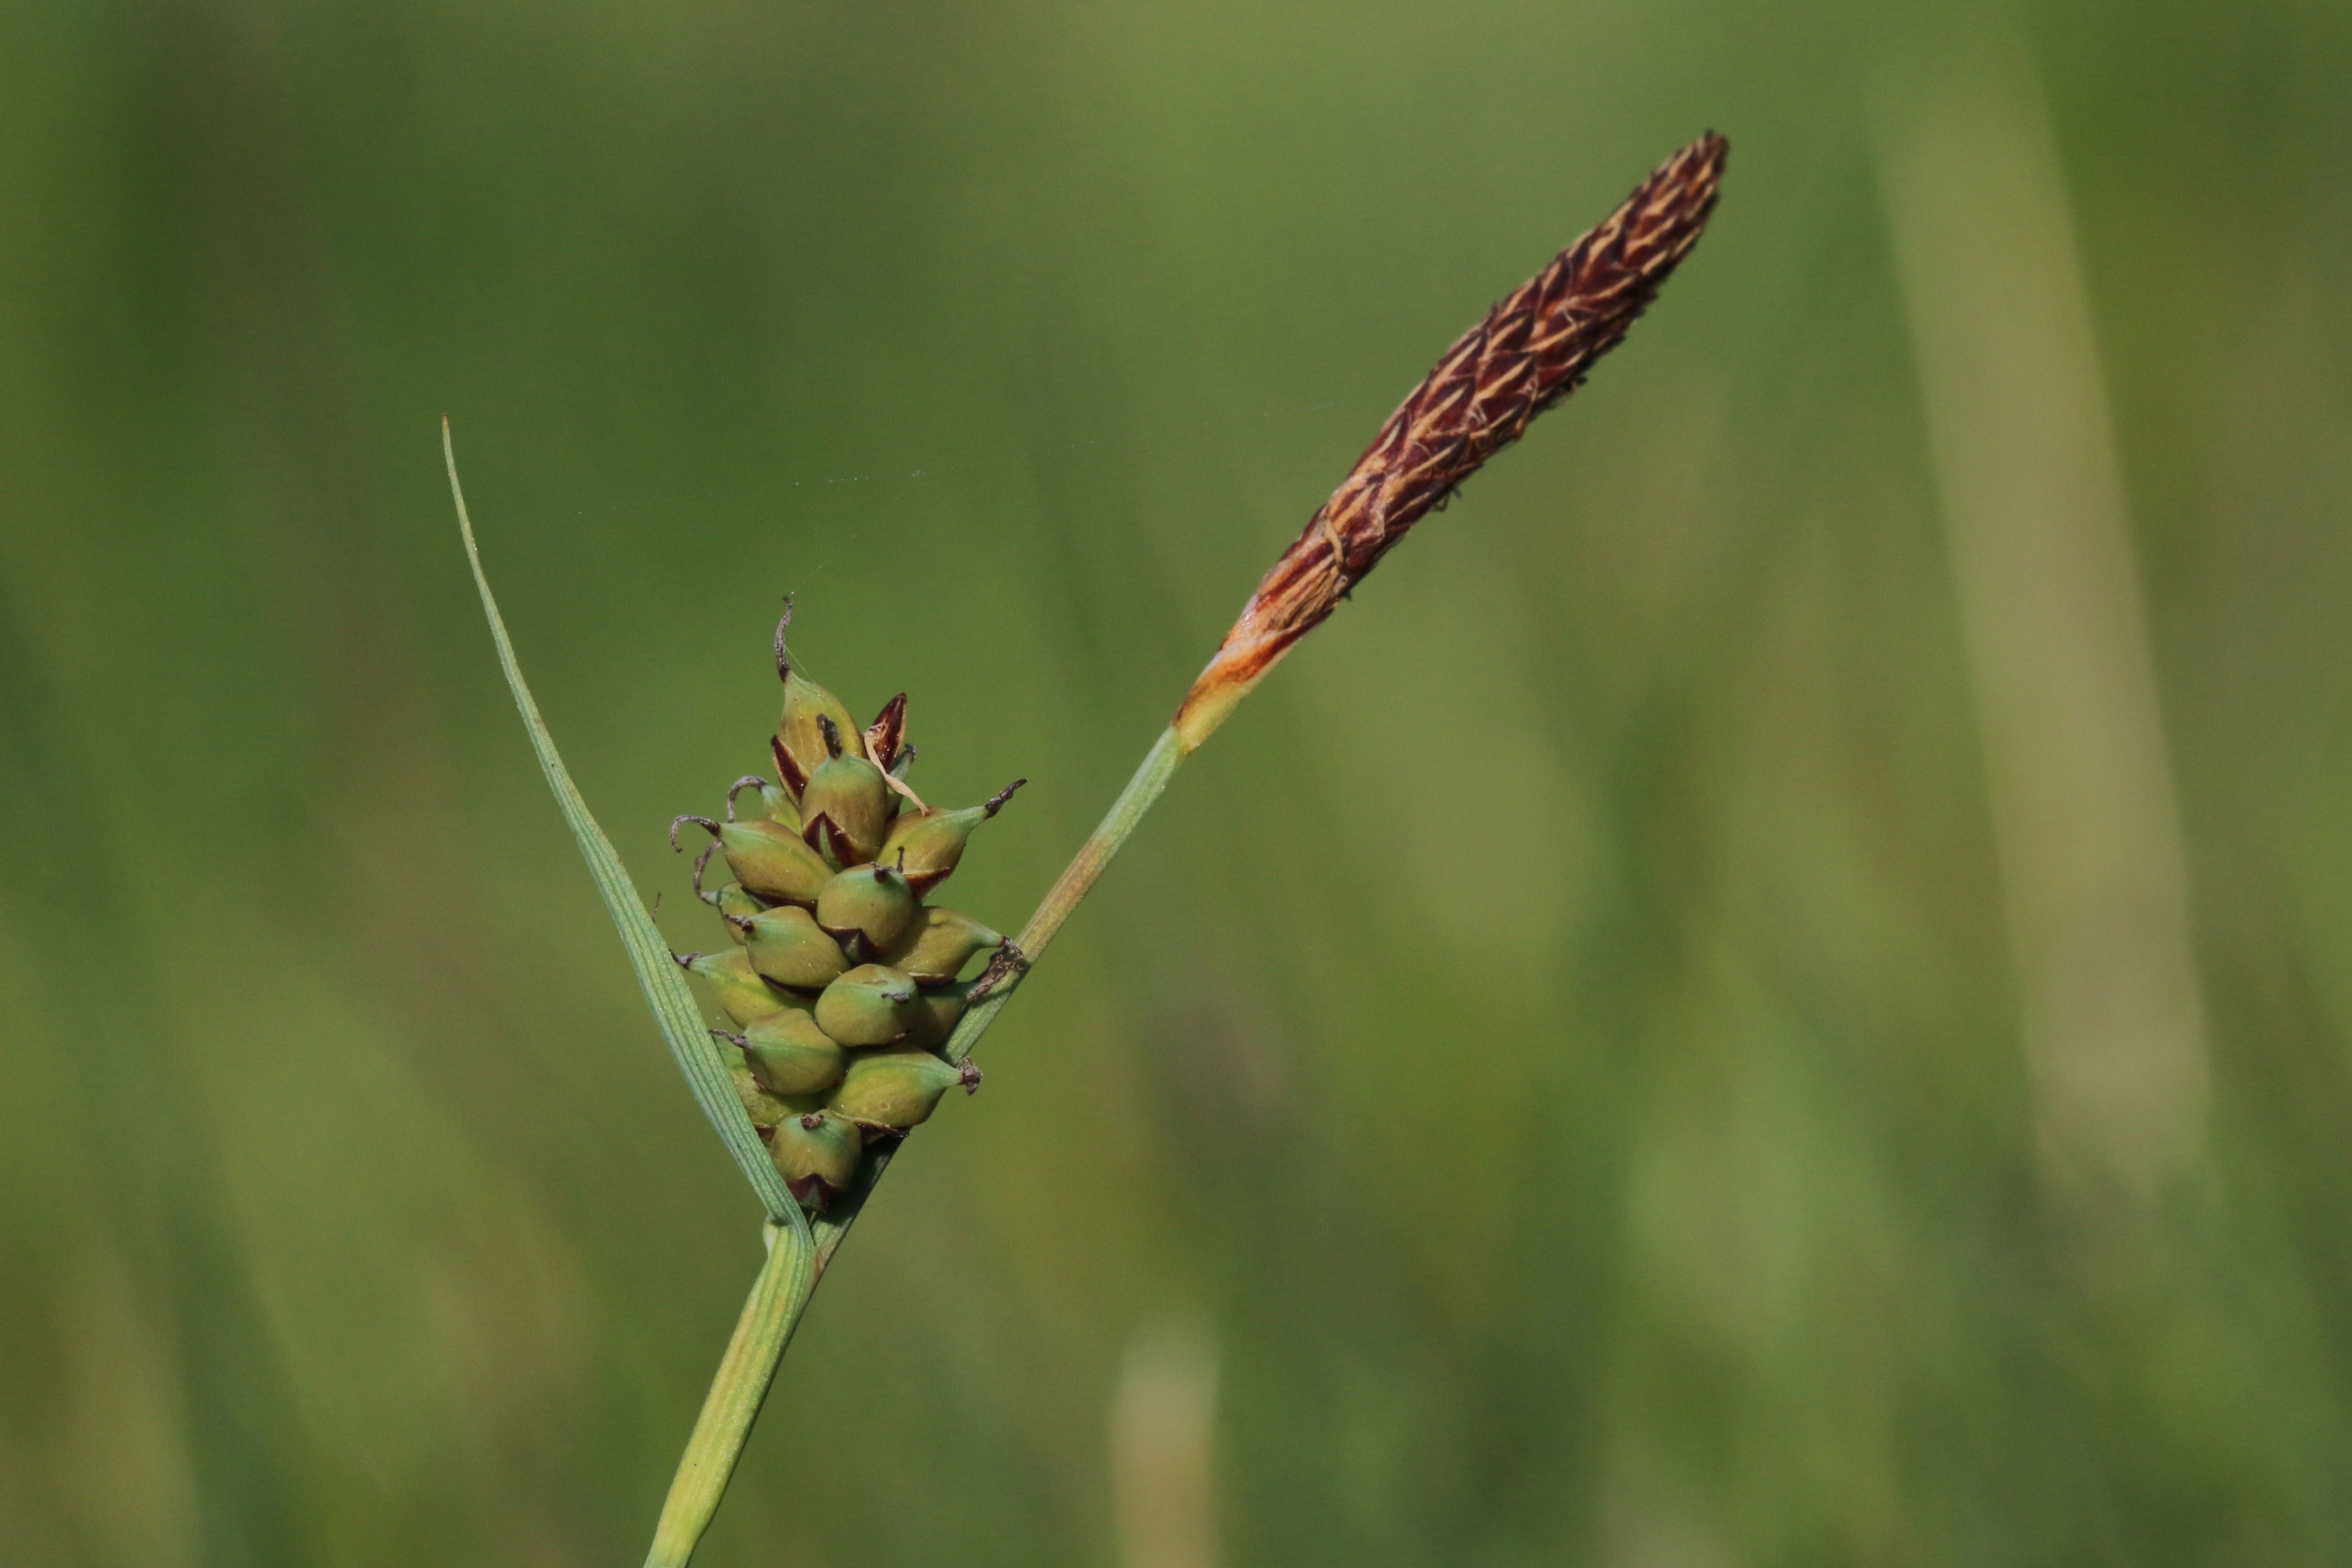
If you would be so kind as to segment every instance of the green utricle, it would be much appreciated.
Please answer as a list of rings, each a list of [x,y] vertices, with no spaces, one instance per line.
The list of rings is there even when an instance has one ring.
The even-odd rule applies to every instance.
[[[680,957],[680,963],[705,981],[732,1028],[712,1032],[730,1044],[728,1073],[789,1189],[806,1209],[820,1212],[849,1187],[864,1156],[888,1148],[932,1114],[949,1089],[976,1087],[979,1070],[940,1055],[975,986],[959,977],[977,955],[1008,946],[1005,936],[957,910],[925,906],[922,896],[956,868],[974,829],[1000,808],[1011,791],[979,807],[931,810],[887,782],[881,764],[901,774],[911,749],[901,744],[902,697],[864,732],[834,693],[787,668],[783,710],[769,753],[777,779],[743,778],[738,787],[759,786],[767,816],[720,823],[691,817],[712,833],[735,880],[698,897],[713,907],[737,948]]]

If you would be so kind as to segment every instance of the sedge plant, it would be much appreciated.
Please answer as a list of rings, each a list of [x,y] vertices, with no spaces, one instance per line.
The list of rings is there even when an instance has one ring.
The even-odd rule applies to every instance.
[[[709,1523],[808,1300],[903,1142],[955,1089],[978,1086],[974,1047],[1176,773],[1288,650],[1327,617],[1390,549],[1615,346],[1701,235],[1716,202],[1728,143],[1710,132],[1668,159],[1618,207],[1465,333],[1391,416],[1354,468],[1265,575],[1118,799],[1014,938],[935,900],[977,829],[1006,805],[1021,780],[983,804],[957,810],[928,806],[905,776],[914,758],[903,693],[861,727],[842,701],[795,668],[787,641],[789,604],[773,644],[783,703],[762,773],[735,780],[719,817],[679,816],[670,827],[705,832],[692,882],[724,939],[709,952],[672,953],[565,769],[523,678],[480,562],[444,420],[445,458],[466,548],[499,659],[541,767],[610,911],[660,1030],[699,1105],[765,1207],[766,1257],[698,1417],[656,1526],[646,1568],[681,1568]],[[685,978],[703,979],[728,1026],[709,1026]],[[717,857],[730,879],[713,887]]]

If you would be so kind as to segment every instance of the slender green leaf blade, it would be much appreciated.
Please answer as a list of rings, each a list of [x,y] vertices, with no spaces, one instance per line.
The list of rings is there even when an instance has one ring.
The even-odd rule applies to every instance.
[[[446,419],[443,427],[445,457],[467,552],[502,668],[551,789],[575,837],[620,935],[646,999],[674,1058],[700,1107],[752,1186],[773,1222],[793,1231],[803,1247],[811,1245],[806,1220],[778,1173],[721,1065],[721,1059],[681,973],[612,846],[569,775],[524,679],[480,561],[455,462]]]

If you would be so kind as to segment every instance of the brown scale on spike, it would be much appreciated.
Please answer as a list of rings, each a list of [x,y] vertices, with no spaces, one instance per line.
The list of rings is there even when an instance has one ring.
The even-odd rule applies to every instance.
[[[904,736],[907,693],[901,692],[893,697],[864,733],[868,758],[879,768],[887,773],[895,764]]]
[[[1616,345],[1699,237],[1714,207],[1728,142],[1711,132],[1675,155],[1646,179],[1616,211],[1496,305],[1453,346],[1389,419],[1355,467],[1266,575],[1177,712],[1175,725],[1193,743],[1305,634],[1314,628],[1403,536],[1486,460],[1522,435],[1534,417],[1571,393],[1600,357]]]

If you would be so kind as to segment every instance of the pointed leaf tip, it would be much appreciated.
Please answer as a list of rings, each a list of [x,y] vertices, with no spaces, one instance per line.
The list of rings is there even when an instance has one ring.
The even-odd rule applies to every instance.
[[[448,420],[442,422],[445,463],[467,558],[502,669],[536,756],[619,934],[656,1023],[694,1097],[775,1224],[791,1229],[803,1255],[814,1247],[806,1219],[762,1144],[706,1034],[698,1009],[680,971],[698,955],[677,955],[668,949],[611,844],[567,772],[525,680],[482,564],[456,465]],[[703,824],[716,834],[717,825],[701,818],[680,818]]]

